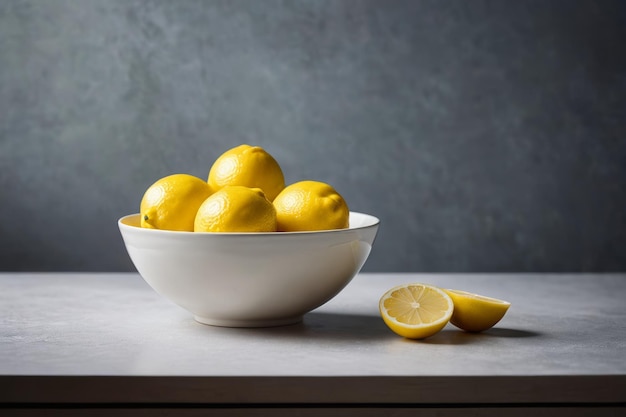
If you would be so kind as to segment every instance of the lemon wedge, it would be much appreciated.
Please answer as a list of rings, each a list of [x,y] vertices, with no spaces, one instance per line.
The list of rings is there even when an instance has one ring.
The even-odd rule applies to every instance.
[[[389,290],[380,298],[379,305],[380,313],[385,323],[392,331],[401,336],[412,339],[424,339],[437,333],[448,323],[453,313],[454,305],[452,299],[442,290],[436,287],[419,283],[399,285]]]
[[[501,320],[511,305],[509,302],[464,291],[449,289],[443,290],[449,295],[454,304],[454,311],[450,320],[452,324],[461,329],[470,332],[480,332],[488,329],[492,327]]]

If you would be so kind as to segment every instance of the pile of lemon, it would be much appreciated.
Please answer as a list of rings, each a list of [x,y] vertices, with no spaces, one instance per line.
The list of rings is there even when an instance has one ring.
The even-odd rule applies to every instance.
[[[204,232],[286,232],[342,229],[349,227],[349,209],[343,197],[331,185],[317,181],[299,181],[286,187],[282,169],[276,160],[261,147],[244,144],[224,152],[211,166],[207,182],[190,174],[175,174],[159,179],[146,190],[140,205],[141,227],[162,230]]]

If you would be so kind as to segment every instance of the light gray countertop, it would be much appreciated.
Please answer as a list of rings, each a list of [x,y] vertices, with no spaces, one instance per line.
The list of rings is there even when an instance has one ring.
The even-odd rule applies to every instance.
[[[528,403],[532,402],[589,403],[604,402],[622,407],[626,400],[626,274],[359,274],[336,298],[306,316],[302,324],[274,328],[246,329],[212,327],[194,322],[192,315],[155,293],[136,273],[50,274],[0,273],[0,403],[59,402],[252,402],[325,402]],[[420,282],[474,292],[510,301],[512,305],[505,317],[493,328],[481,334],[466,333],[449,324],[441,333],[419,342],[398,337],[387,328],[378,314],[378,299],[388,288],[407,282]]]

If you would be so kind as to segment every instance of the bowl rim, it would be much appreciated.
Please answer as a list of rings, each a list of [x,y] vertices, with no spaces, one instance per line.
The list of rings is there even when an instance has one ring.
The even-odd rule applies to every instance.
[[[180,231],[153,229],[144,228],[124,223],[124,221],[134,217],[140,216],[140,213],[136,213],[125,215],[119,218],[117,222],[120,229],[132,230],[134,231],[139,230],[143,233],[149,233],[166,236],[166,235],[175,236],[183,236],[187,235],[192,236],[258,236],[280,236],[315,235],[332,234],[363,230],[379,226],[380,222],[379,218],[370,214],[353,211],[349,211],[350,215],[354,214],[365,217],[368,221],[365,225],[350,227],[343,229],[336,229],[313,231],[277,232],[202,232]]]

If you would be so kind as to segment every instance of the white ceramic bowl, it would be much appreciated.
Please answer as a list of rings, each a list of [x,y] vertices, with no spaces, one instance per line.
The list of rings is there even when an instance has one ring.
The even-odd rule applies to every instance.
[[[284,325],[301,321],[304,314],[322,305],[339,293],[361,269],[371,250],[378,228],[379,220],[371,215],[350,212],[350,228],[328,231],[283,233],[202,233],[166,231],[140,228],[139,213],[119,218],[118,225],[129,255],[140,275],[158,293],[191,312],[197,321],[206,324],[233,327],[258,327]]]

